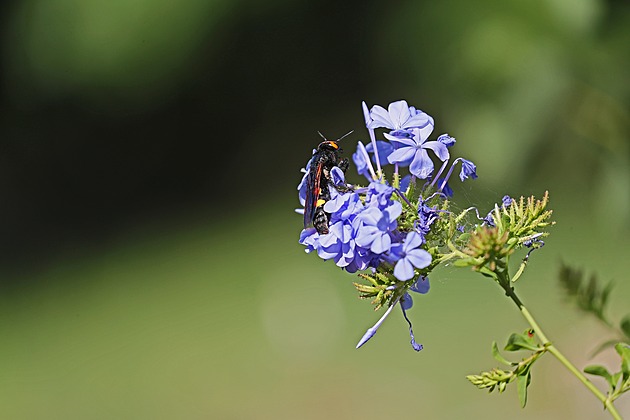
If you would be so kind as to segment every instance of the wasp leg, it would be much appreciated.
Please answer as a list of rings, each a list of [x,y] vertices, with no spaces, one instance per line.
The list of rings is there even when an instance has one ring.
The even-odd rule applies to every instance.
[[[341,160],[337,166],[345,173],[347,170],[349,166],[349,159],[347,158],[345,158]]]

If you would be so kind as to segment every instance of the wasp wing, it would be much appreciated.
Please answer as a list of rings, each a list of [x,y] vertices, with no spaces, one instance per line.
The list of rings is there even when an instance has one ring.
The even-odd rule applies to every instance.
[[[311,162],[310,168],[307,177],[307,183],[305,204],[304,213],[304,228],[313,227],[313,221],[317,204],[321,194],[321,187],[320,182],[322,177],[323,167],[324,166],[323,162],[320,158],[318,162]]]

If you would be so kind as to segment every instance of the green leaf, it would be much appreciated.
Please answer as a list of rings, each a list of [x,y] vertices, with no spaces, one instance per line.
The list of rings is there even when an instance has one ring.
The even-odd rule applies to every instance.
[[[615,349],[621,357],[621,368],[623,373],[624,383],[630,376],[630,345],[623,343],[619,343],[615,345]]]
[[[527,389],[531,381],[531,375],[528,369],[525,374],[518,376],[517,380],[517,384],[518,394],[522,409],[526,406],[527,399]]]
[[[612,375],[610,374],[606,368],[600,365],[591,365],[584,368],[584,372],[593,375],[600,376],[606,379],[606,380],[612,388],[613,387],[615,386]]]
[[[611,280],[605,287],[600,296],[600,306],[602,311],[602,315],[603,315],[603,311],[607,305],[608,299],[612,290],[614,284]]]
[[[610,383],[612,384],[611,387],[611,391],[614,392],[617,387],[617,383],[618,384],[620,379],[622,376],[622,371],[618,372],[613,375],[612,376]]]
[[[624,334],[629,340],[630,338],[630,315],[626,315],[620,323],[620,327]]]
[[[617,339],[612,339],[614,340],[609,340],[604,342],[601,344],[592,352],[591,357],[595,356],[604,350],[609,347],[611,347],[619,342],[619,340]]]
[[[629,345],[625,343],[616,343],[615,348],[616,352],[624,359],[629,360],[630,358],[630,345]]]
[[[474,261],[471,260],[473,259],[467,259],[459,259],[453,262],[453,265],[456,267],[466,267],[472,265],[474,265]]]
[[[539,346],[533,343],[533,340],[520,334],[513,333],[509,338],[504,350],[509,351],[514,351],[526,349],[527,350],[536,351],[540,350]]]
[[[513,363],[504,358],[499,352],[498,346],[496,342],[497,341],[493,341],[492,348],[492,354],[495,359],[496,360],[501,363],[511,366],[513,365]]]
[[[469,239],[471,235],[469,234],[471,233],[464,233],[460,235],[457,240],[463,242],[468,242]]]

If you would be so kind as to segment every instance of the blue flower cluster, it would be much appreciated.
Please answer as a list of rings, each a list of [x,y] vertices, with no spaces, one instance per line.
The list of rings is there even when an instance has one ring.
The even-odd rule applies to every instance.
[[[426,238],[435,222],[440,218],[443,211],[435,205],[431,206],[430,201],[451,196],[452,191],[447,182],[456,164],[461,163],[460,179],[476,178],[476,166],[471,162],[461,158],[455,159],[447,172],[450,157],[449,148],[455,144],[454,138],[444,134],[433,140],[428,140],[434,129],[434,121],[432,117],[402,100],[391,103],[387,109],[375,104],[370,110],[363,102],[364,119],[371,141],[366,145],[360,142],[352,157],[359,174],[367,178],[368,186],[362,187],[347,184],[342,171],[336,167],[331,172],[332,184],[343,188],[329,187],[330,200],[325,203],[323,209],[329,216],[329,233],[320,235],[313,227],[301,231],[299,242],[306,247],[306,252],[316,252],[321,259],[334,261],[336,265],[351,273],[370,269],[372,273],[385,273],[391,277],[393,283],[387,290],[401,292],[392,294],[387,312],[379,322],[367,332],[357,347],[370,339],[395,305],[399,303],[407,321],[406,311],[413,303],[407,290],[425,294],[429,289],[428,272],[431,268],[433,258]],[[418,180],[424,180],[423,192],[430,194],[427,198],[410,196],[410,192]],[[310,169],[307,164],[304,177],[298,187],[301,205],[305,202],[307,175]],[[393,166],[393,180],[391,184],[386,181],[384,169],[388,164]],[[413,349],[419,350],[423,347],[415,342],[410,325]],[[376,129],[383,129],[383,140],[377,140]],[[399,171],[407,166],[409,174],[402,176]],[[442,164],[436,172],[434,158]]]
[[[404,281],[414,278],[413,266],[417,268],[426,268],[431,262],[431,257],[428,252],[420,248],[423,243],[423,236],[414,231],[404,234],[398,230],[397,218],[403,213],[401,201],[393,200],[394,188],[379,181],[372,181],[367,188],[359,189],[346,193],[339,193],[333,188],[331,192],[332,199],[324,204],[324,210],[330,214],[329,233],[322,236],[313,228],[303,230],[300,236],[300,243],[306,246],[306,252],[316,251],[323,260],[333,259],[338,266],[350,272],[372,268],[377,268],[383,261],[395,265],[395,277]]]

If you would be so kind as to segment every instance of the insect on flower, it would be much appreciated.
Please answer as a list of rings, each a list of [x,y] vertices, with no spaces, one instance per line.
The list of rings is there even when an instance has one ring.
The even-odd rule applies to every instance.
[[[331,171],[334,166],[339,167],[344,173],[347,169],[349,164],[348,158],[340,158],[341,149],[338,144],[340,140],[352,133],[351,131],[335,141],[328,140],[320,133],[318,132],[324,141],[319,144],[312,157],[308,166],[309,170],[306,176],[306,194],[304,212],[304,228],[314,227],[319,234],[328,234],[328,229],[329,215],[324,211],[323,206],[330,198],[329,185],[339,189],[341,187],[335,185],[331,177]]]

